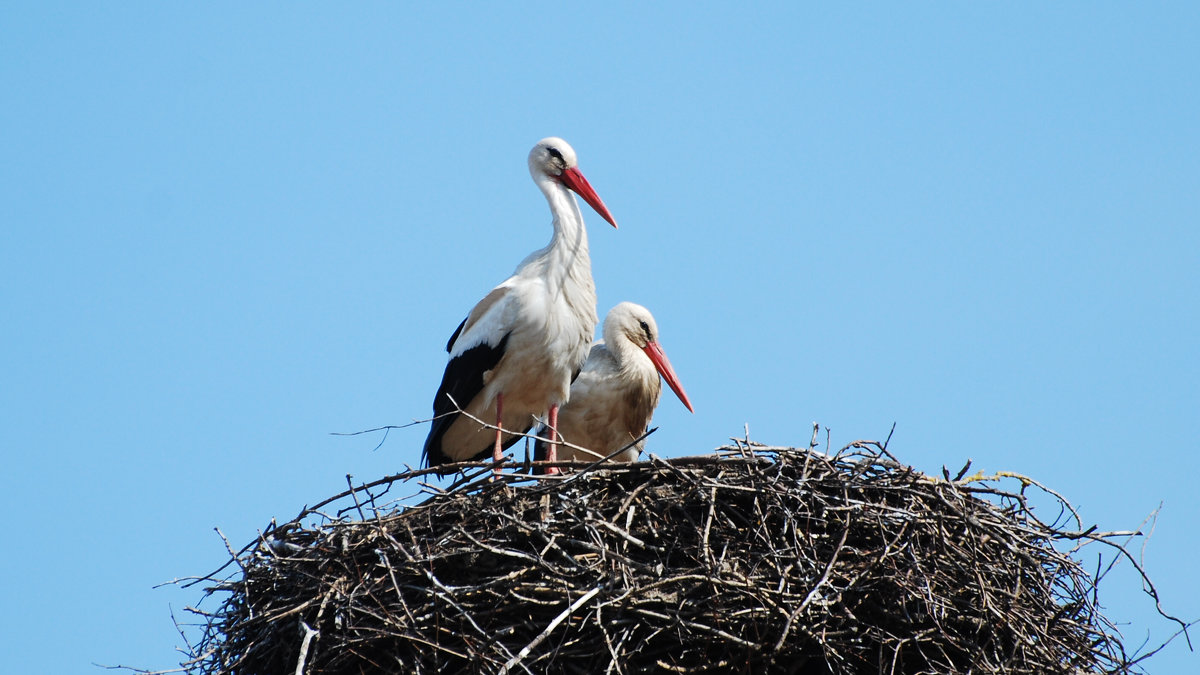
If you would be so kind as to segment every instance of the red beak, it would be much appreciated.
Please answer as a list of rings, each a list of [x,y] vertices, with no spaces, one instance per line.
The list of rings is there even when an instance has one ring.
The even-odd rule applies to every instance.
[[[651,341],[643,349],[653,363],[658,372],[689,411],[694,413],[694,410],[670,362],[659,343]]]
[[[586,179],[577,168],[567,168],[558,177],[563,184],[581,197],[602,217],[616,229],[617,225],[614,218]]]

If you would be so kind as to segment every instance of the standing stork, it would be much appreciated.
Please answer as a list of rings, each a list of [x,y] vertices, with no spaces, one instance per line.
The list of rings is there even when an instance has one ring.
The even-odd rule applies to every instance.
[[[651,313],[643,306],[630,302],[622,302],[613,308],[604,319],[603,339],[593,345],[585,365],[572,386],[568,403],[561,410],[558,419],[559,436],[565,444],[558,453],[561,460],[596,461],[625,449],[612,457],[615,461],[630,462],[636,461],[644,442],[633,443],[645,433],[661,395],[660,375],[690,412],[694,410],[672,366],[659,342],[658,327]],[[536,455],[540,460],[547,452],[539,441]]]
[[[554,459],[558,410],[568,399],[571,383],[584,364],[597,320],[595,287],[591,271],[586,231],[581,211],[571,192],[578,194],[602,217],[616,228],[614,218],[578,168],[575,151],[563,140],[552,136],[538,142],[527,157],[531,176],[548,201],[553,218],[553,234],[548,246],[525,257],[512,276],[497,286],[473,308],[448,341],[449,361],[433,404],[434,419],[423,449],[423,459],[428,466],[481,458],[490,451],[495,461],[535,423],[535,417],[547,416],[551,431],[549,457]],[[493,423],[496,428],[493,434],[480,422]]]

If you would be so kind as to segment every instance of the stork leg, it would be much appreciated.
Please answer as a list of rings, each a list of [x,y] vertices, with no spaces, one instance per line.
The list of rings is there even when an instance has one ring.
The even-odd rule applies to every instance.
[[[549,408],[549,444],[547,450],[546,462],[557,462],[557,446],[558,440],[557,423],[559,406],[556,403]],[[559,472],[557,467],[546,467],[546,475],[556,474]]]
[[[502,393],[498,393],[496,397],[496,438],[493,450],[493,460],[495,463],[493,470],[495,476],[499,476],[501,472],[500,462],[503,458],[502,435]]]

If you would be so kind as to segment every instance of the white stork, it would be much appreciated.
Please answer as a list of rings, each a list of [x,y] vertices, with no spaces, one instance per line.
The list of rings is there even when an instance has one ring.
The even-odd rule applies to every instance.
[[[528,164],[532,178],[547,199],[553,218],[553,235],[548,246],[531,254],[519,265],[513,275],[493,289],[469,313],[448,341],[449,361],[433,404],[434,419],[423,449],[423,460],[430,466],[481,458],[490,451],[494,460],[501,461],[503,451],[531,429],[537,417],[547,417],[551,429],[557,428],[558,407],[568,400],[571,382],[583,366],[597,321],[596,298],[583,217],[571,190],[584,199],[602,217],[616,228],[614,218],[577,167],[576,153],[563,139],[552,137],[539,141],[529,153]],[[496,423],[493,434],[479,422]],[[549,456],[553,460],[555,439],[552,432]]]
[[[557,459],[589,461],[601,459],[626,448],[612,460],[626,462],[635,461],[642,449],[643,441],[631,446],[645,432],[660,398],[661,391],[660,374],[690,412],[694,410],[672,366],[659,342],[659,332],[654,318],[645,307],[631,302],[622,302],[613,308],[604,319],[603,339],[594,344],[583,369],[571,387],[570,397],[559,413],[557,429],[562,442],[585,448],[587,453],[563,444]],[[546,452],[539,441],[536,455],[540,460]]]

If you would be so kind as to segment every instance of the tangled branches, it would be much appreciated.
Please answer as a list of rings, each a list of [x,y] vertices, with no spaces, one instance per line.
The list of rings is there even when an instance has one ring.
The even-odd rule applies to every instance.
[[[611,465],[537,480],[519,473],[489,482],[487,465],[473,464],[459,485],[406,508],[378,504],[382,491],[423,474],[417,470],[342,494],[331,503],[345,508],[329,516],[310,510],[294,521],[272,528],[232,558],[239,570],[207,590],[228,595],[207,620],[187,670],[204,674],[441,672],[540,673],[741,672],[820,673],[1129,673],[1132,665],[1113,629],[1096,610],[1095,583],[1071,554],[1084,541],[1108,542],[1113,536],[1039,520],[1026,500],[1027,479],[1006,479],[1019,487],[1009,492],[979,480],[933,479],[893,461],[878,444],[857,443],[832,456],[807,449],[775,448],[740,441],[711,456]]]

